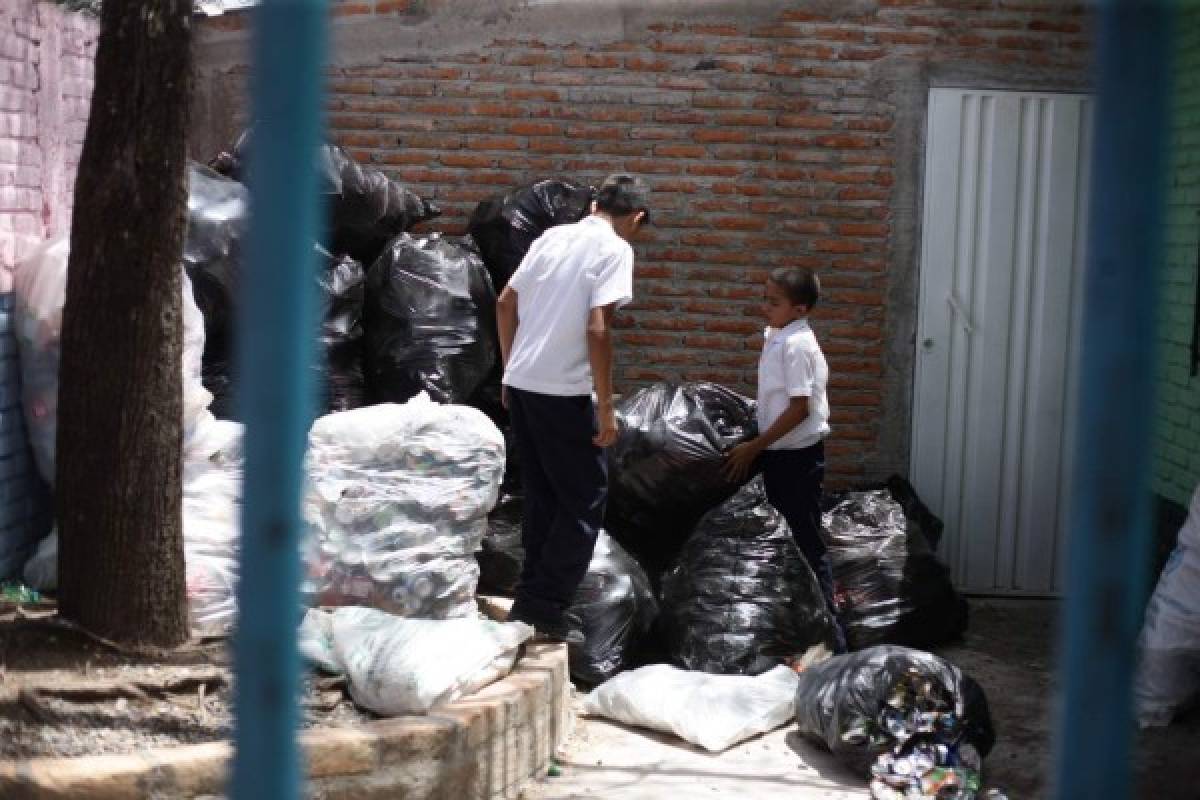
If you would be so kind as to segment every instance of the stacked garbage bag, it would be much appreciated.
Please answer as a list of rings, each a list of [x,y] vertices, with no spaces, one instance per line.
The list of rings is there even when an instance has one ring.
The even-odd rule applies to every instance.
[[[1139,641],[1139,664],[1134,686],[1136,717],[1142,727],[1166,726],[1178,714],[1191,706],[1200,695],[1200,486],[1192,495],[1188,516],[1178,534],[1177,544],[1161,574],[1146,609],[1143,627]]]
[[[610,476],[606,524],[610,534],[640,561],[654,580],[670,566],[702,516],[734,494],[745,482],[732,480],[723,472],[726,454],[736,445],[757,436],[754,402],[726,388],[710,382],[677,384],[657,383],[622,398],[616,408],[620,430],[616,443],[607,450]]]
[[[534,182],[484,200],[476,208],[469,221],[468,230],[478,245],[497,292],[504,288],[534,241],[551,227],[580,221],[588,212],[595,192],[591,186],[563,180],[548,179]]]
[[[421,714],[477,691],[510,673],[516,661],[520,646],[534,631],[522,623],[499,623],[477,617],[447,620],[407,619],[366,607],[338,608],[331,613],[318,610],[308,611],[299,629],[299,649],[308,661],[324,671],[345,675],[352,699],[359,705],[381,715]]]
[[[870,780],[871,796],[876,800],[914,800],[940,798],[974,800],[979,791],[982,760],[994,745],[995,735],[983,689],[957,667],[934,655],[901,647],[879,646],[848,655],[837,656],[801,671],[796,693],[795,712],[800,734],[828,749],[840,761]]]
[[[311,529],[306,556],[305,594],[312,604],[333,606],[356,605],[375,607],[400,616],[441,619],[473,615],[479,570],[474,555],[487,531],[487,514],[497,502],[504,461],[503,437],[493,423],[477,410],[461,406],[435,404],[423,394],[404,404],[382,404],[318,418],[310,433],[309,470],[311,486],[306,513]]]
[[[237,308],[242,296],[241,266],[245,257],[244,240],[249,223],[248,194],[243,185],[196,163],[189,166],[188,230],[183,253],[184,264],[193,284],[193,292],[205,322],[204,384],[213,394],[212,412],[225,420],[235,417],[233,403]],[[365,274],[361,263],[345,255],[335,255],[319,245],[315,247],[319,266],[317,277],[320,317],[316,362],[318,393],[317,408],[324,412],[350,409],[362,405],[364,392],[362,365],[362,316]]]
[[[315,156],[321,191],[329,215],[326,245],[331,252],[350,256],[364,265],[371,265],[393,237],[442,214],[440,209],[433,203],[393,180],[378,168],[358,164],[343,148],[330,144],[319,146]],[[245,181],[247,160],[252,143],[252,128],[241,135],[232,152],[219,155],[212,163],[223,173],[240,181]]]
[[[587,572],[576,591],[569,612],[580,618],[583,643],[569,645],[568,653],[571,677],[578,683],[590,686],[603,683],[631,665],[641,654],[658,612],[658,604],[650,581],[638,563],[617,543],[601,530]],[[521,498],[505,497],[489,520],[489,530],[476,557],[480,565],[480,592],[508,596],[516,594],[524,559],[521,537]]]
[[[472,399],[498,363],[498,346],[495,322],[495,296],[489,276],[471,242],[437,235],[415,237],[405,234],[393,239],[368,271],[365,316],[365,360],[370,391],[375,402],[403,402],[423,391],[439,403],[465,403]]]
[[[671,661],[687,669],[720,674],[759,674],[786,662],[817,644],[834,647],[834,628],[815,576],[796,545],[786,521],[767,501],[761,479],[757,478],[702,519],[680,554],[677,566],[663,578],[660,624]]]
[[[966,629],[968,614],[967,601],[954,590],[947,567],[933,553],[942,525],[925,507],[907,482],[896,476],[889,481],[888,489],[843,494],[824,516],[823,524],[834,572],[837,611],[852,650],[885,643],[927,648],[958,639]]]
[[[17,266],[14,276],[15,304],[14,318],[21,373],[22,407],[35,464],[42,479],[52,486],[55,480],[57,433],[57,409],[62,320],[65,303],[70,240],[64,237],[45,243]],[[192,288],[185,272],[181,277],[181,304],[183,320],[182,361],[182,427],[185,451],[195,447],[213,419],[208,409],[212,397],[201,382],[201,365],[205,342],[203,319],[193,299]],[[52,532],[40,544],[24,568],[26,582],[44,591],[54,590],[57,580],[57,536]],[[45,533],[32,528],[19,531],[21,541],[9,540],[8,536],[0,536],[0,552],[10,552],[14,558],[29,551],[33,543],[28,539]]]
[[[242,448],[243,427],[237,422],[209,419],[184,454],[182,489],[183,536],[186,588],[190,623],[194,634],[217,636],[232,632],[237,617],[236,589],[239,572],[239,558],[244,461]]]

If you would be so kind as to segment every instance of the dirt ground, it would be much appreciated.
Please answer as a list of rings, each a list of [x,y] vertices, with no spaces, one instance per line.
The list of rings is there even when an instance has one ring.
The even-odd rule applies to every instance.
[[[568,800],[603,797],[609,800],[653,800],[676,796],[770,800],[788,797],[833,800],[868,797],[864,781],[842,768],[827,754],[801,740],[790,725],[714,757],[670,737],[635,730],[601,720],[580,718],[573,736],[562,755],[562,776],[548,778],[527,790],[526,800]],[[962,643],[938,651],[974,676],[987,691],[998,739],[985,765],[985,785],[1005,789],[1012,800],[1039,800],[1050,797],[1049,775],[1053,767],[1054,659],[1056,602],[1035,600],[972,599],[970,632]],[[1135,796],[1147,800],[1195,800],[1200,794],[1200,714],[1194,714],[1169,728],[1140,734],[1135,761],[1138,791]]]
[[[221,641],[195,644],[168,659],[134,657],[117,651],[36,611],[31,619],[9,609],[0,608],[0,759],[127,753],[146,748],[206,742],[229,738],[232,733],[233,686],[227,644]],[[355,708],[337,680],[309,677],[305,679],[301,720],[305,727],[352,724],[373,717]]]

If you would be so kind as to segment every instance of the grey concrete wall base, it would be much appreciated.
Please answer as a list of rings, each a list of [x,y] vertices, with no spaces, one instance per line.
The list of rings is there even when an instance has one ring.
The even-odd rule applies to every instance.
[[[306,796],[315,800],[353,800],[421,798],[425,800],[515,800],[527,782],[546,773],[553,755],[569,735],[571,717],[566,647],[561,645],[530,645],[511,675],[476,694],[426,715],[381,720],[353,728],[336,728],[307,731],[300,736],[308,773]],[[226,742],[155,750],[126,755],[0,762],[0,796],[6,800],[86,798],[90,800],[177,800],[183,798],[222,798],[233,749]]]

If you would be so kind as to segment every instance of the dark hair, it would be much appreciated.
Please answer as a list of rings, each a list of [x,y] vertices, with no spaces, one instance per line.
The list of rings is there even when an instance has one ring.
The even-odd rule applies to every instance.
[[[646,213],[643,222],[648,224],[650,215],[648,205],[649,187],[641,178],[623,173],[619,173],[608,176],[596,194],[595,202],[598,210],[613,216],[626,216],[640,211]]]
[[[804,305],[810,309],[816,306],[820,293],[820,282],[816,274],[809,270],[794,268],[778,268],[771,273],[769,280],[781,289],[790,302],[795,305]]]

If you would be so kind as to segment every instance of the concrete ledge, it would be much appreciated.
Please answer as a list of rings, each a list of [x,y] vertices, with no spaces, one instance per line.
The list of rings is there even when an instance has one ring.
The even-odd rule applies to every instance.
[[[430,800],[516,800],[524,783],[545,773],[554,753],[567,737],[571,725],[566,647],[561,645],[530,645],[511,675],[476,694],[423,716],[380,720],[357,727],[310,730],[300,735],[308,772],[307,797],[322,800],[357,800],[419,798]],[[6,800],[76,798],[92,800],[130,800],[222,797],[233,748],[225,742],[165,749],[154,749],[128,755],[0,762],[0,797]]]

